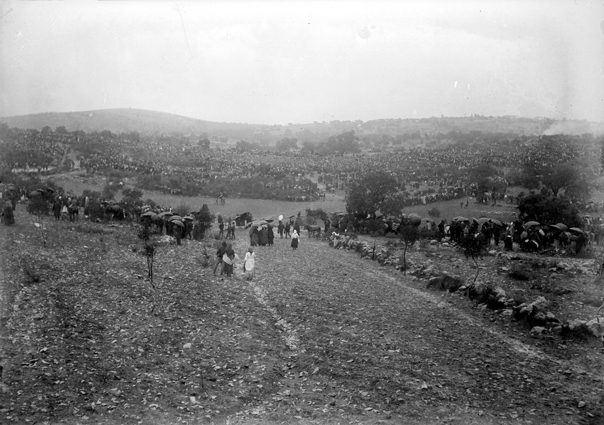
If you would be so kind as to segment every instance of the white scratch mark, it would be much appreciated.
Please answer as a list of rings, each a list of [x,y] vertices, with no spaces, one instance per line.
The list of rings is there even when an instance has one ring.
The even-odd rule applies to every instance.
[[[455,89],[457,87],[457,83],[459,82],[455,81],[454,86]]]

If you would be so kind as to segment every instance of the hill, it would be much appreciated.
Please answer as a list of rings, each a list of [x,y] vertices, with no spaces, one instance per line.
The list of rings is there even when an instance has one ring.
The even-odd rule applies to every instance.
[[[34,128],[39,130],[46,126],[53,128],[63,126],[69,131],[81,130],[89,132],[108,130],[115,132],[130,132],[134,131],[144,134],[162,133],[167,134],[179,132],[185,134],[215,133],[228,129],[232,131],[242,128],[249,128],[254,126],[246,124],[217,123],[163,112],[126,108],[112,109],[57,113],[53,112],[0,118],[0,123],[6,123],[9,127],[24,128]]]
[[[338,120],[299,124],[276,125],[213,122],[162,112],[127,108],[57,113],[53,112],[0,118],[0,123],[6,123],[9,127],[41,129],[46,126],[53,128],[64,126],[68,131],[83,130],[87,132],[109,130],[113,132],[130,132],[135,131],[143,135],[181,133],[187,135],[200,135],[204,133],[210,136],[234,141],[243,140],[265,143],[273,143],[286,137],[292,137],[300,141],[318,142],[345,131],[353,130],[362,139],[374,139],[383,135],[391,137],[407,135],[406,140],[420,139],[427,134],[442,139],[452,133],[506,133],[520,135],[565,134],[579,134],[590,133],[597,135],[604,135],[604,123],[575,120],[558,120],[547,118],[531,118],[512,116],[497,117],[478,115],[466,117],[444,117],[342,121]]]

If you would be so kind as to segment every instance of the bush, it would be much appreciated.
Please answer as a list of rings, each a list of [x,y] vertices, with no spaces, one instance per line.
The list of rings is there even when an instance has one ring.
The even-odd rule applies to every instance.
[[[50,215],[50,204],[44,196],[33,196],[29,201],[26,209],[29,214],[35,215],[40,218],[44,215]]]
[[[429,210],[428,211],[428,215],[431,217],[435,218],[439,218],[441,215],[441,213],[439,209],[435,207],[433,207]]]
[[[7,203],[4,207],[3,211],[2,220],[3,224],[9,226],[14,224],[15,222],[13,210],[11,205]]]
[[[187,204],[183,202],[184,203],[179,204],[173,211],[174,213],[183,217],[187,215],[191,212],[191,206]]]

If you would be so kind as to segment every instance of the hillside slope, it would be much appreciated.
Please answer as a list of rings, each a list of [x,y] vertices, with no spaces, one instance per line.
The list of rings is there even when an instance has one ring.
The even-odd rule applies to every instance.
[[[53,112],[0,118],[0,123],[6,123],[9,127],[42,129],[45,125],[54,128],[64,126],[68,131],[82,130],[89,132],[107,130],[114,132],[129,132],[134,131],[145,134],[152,133],[169,133],[180,132],[186,134],[196,134],[219,131],[227,128],[252,127],[246,124],[217,123],[163,112],[127,108],[117,109],[98,110],[58,113]]]

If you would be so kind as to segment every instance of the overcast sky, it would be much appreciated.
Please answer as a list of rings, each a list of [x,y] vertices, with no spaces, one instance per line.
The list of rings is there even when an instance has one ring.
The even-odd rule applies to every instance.
[[[1,0],[0,116],[129,107],[168,112],[212,121],[275,124],[338,120],[448,116],[476,114],[604,120],[604,1],[420,1],[248,2],[52,1],[14,2]]]

